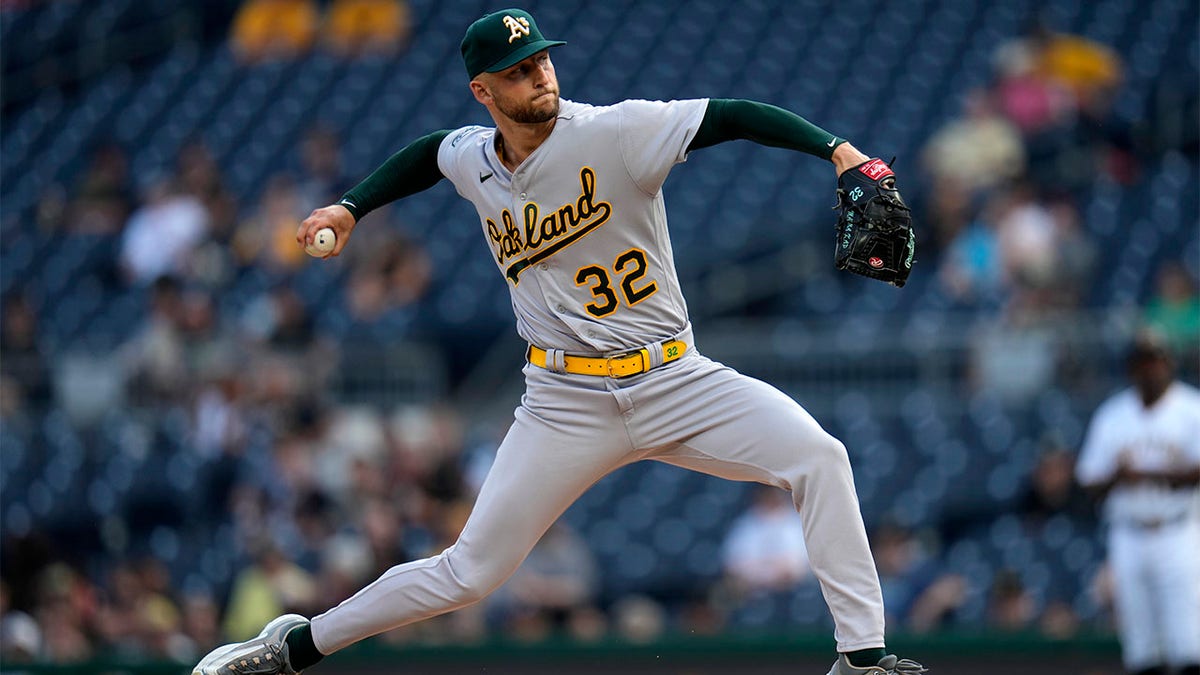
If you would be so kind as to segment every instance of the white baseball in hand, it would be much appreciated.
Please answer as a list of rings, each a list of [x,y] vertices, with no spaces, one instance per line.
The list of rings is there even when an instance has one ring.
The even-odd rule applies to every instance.
[[[336,243],[336,235],[333,229],[329,228],[322,228],[316,232],[312,243],[305,247],[305,252],[309,255],[315,257],[323,257],[333,251]]]

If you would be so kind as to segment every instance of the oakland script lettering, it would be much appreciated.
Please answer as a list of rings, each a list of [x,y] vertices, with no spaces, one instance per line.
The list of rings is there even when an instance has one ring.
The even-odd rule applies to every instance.
[[[580,195],[574,202],[565,204],[543,216],[539,205],[535,202],[528,203],[522,210],[522,224],[518,226],[508,208],[502,211],[499,225],[492,219],[486,219],[488,235],[495,252],[498,263],[502,265],[516,257],[526,253],[526,259],[516,261],[507,275],[514,279],[523,268],[573,243],[580,237],[608,220],[612,212],[611,203],[596,200],[596,176],[594,170],[585,166],[579,171]]]

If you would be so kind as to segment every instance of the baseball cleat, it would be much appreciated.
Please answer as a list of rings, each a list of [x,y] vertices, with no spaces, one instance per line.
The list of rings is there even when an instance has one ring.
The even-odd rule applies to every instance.
[[[851,665],[845,655],[840,654],[837,661],[832,667],[828,675],[917,675],[927,672],[927,668],[916,662],[908,659],[900,659],[894,655],[888,655],[881,659],[876,666],[858,667]]]
[[[297,614],[286,614],[269,622],[257,637],[241,643],[228,644],[217,648],[204,657],[191,673],[194,675],[299,675],[289,664],[286,636],[292,629],[308,624],[309,620]]]

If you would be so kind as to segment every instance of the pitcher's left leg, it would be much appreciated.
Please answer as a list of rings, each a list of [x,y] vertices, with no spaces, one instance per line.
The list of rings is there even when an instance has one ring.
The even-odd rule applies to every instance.
[[[846,448],[827,432],[798,404],[776,388],[701,357],[689,358],[660,383],[633,387],[635,444],[663,448],[649,458],[729,479],[757,481],[789,489],[801,517],[810,561],[834,620],[839,652],[884,647],[884,609],[879,581],[860,511]],[[685,391],[687,396],[670,395],[670,391]]]

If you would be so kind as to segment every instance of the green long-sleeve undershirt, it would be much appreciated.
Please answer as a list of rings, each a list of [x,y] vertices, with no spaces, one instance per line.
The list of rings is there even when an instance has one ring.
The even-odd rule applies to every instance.
[[[710,99],[700,126],[688,148],[688,152],[733,140],[744,139],[768,146],[797,150],[826,159],[830,158],[834,149],[845,140],[832,135],[794,113],[769,104],[739,99]],[[452,130],[438,130],[418,139],[393,155],[366,178],[345,194],[339,203],[350,211],[357,221],[370,212],[391,202],[432,187],[443,178],[437,160],[439,145]]]
[[[439,130],[421,137],[394,154],[366,178],[345,194],[338,203],[348,209],[357,221],[370,212],[391,202],[430,188],[444,177],[438,165],[437,156],[441,142],[453,130]]]
[[[727,141],[743,139],[768,146],[797,150],[829,160],[835,148],[846,141],[831,134],[794,113],[769,104],[739,99],[710,99],[703,119],[697,133],[688,147],[689,152]]]

